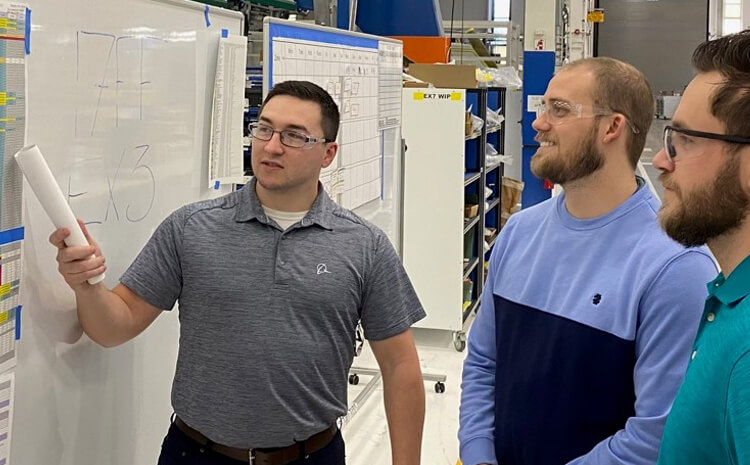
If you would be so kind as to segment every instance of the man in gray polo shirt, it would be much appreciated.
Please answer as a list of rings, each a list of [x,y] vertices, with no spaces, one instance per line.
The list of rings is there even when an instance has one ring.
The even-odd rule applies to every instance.
[[[391,439],[393,464],[419,464],[424,411],[424,388],[410,326],[425,314],[393,247],[382,231],[332,202],[318,181],[321,169],[330,165],[337,154],[338,107],[322,88],[308,82],[290,81],[277,85],[265,99],[257,126],[252,127],[254,180],[241,190],[213,200],[190,204],[174,212],[163,222],[113,290],[85,281],[105,271],[104,256],[86,232],[90,247],[65,247],[63,240],[70,232],[63,229],[53,232],[49,241],[59,249],[57,258],[61,274],[75,292],[82,327],[90,338],[107,348],[126,342],[141,333],[161,312],[180,302],[180,346],[171,399],[176,416],[164,442],[158,465],[251,463],[267,465],[344,465],[344,445],[335,423],[347,410],[347,373],[354,357],[355,327],[360,319],[383,375],[385,404]]]

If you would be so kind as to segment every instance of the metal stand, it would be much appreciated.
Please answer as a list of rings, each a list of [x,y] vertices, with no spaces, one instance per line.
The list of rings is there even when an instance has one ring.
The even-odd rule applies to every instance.
[[[360,380],[358,375],[368,376],[372,377],[363,390],[352,402],[347,412],[347,416],[341,417],[337,422],[340,429],[349,422],[356,414],[360,408],[372,394],[382,379],[380,371],[376,369],[364,368],[351,366],[348,381],[350,385],[358,385]],[[446,375],[439,374],[423,373],[421,378],[425,381],[435,382],[434,389],[436,393],[441,394],[445,392],[445,387]],[[358,327],[355,334],[355,357],[360,355],[364,344],[359,327]]]
[[[356,414],[360,408],[370,397],[383,378],[379,370],[366,368],[352,367],[350,370],[349,383],[356,386],[359,382],[359,375],[368,376],[372,376],[372,379],[366,384],[364,388],[352,402],[347,412],[346,416],[339,418],[338,423],[339,428],[343,428]],[[438,374],[423,373],[421,378],[425,381],[435,382],[434,389],[436,393],[441,394],[445,392],[445,387],[446,375]]]

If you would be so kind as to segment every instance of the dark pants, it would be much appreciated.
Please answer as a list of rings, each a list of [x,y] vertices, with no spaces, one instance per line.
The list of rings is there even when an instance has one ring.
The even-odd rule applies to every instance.
[[[172,423],[163,443],[158,465],[237,465],[248,462],[241,462],[217,453],[204,447],[200,444],[188,437]],[[345,465],[345,446],[340,430],[327,446],[303,459],[292,462],[288,465]]]

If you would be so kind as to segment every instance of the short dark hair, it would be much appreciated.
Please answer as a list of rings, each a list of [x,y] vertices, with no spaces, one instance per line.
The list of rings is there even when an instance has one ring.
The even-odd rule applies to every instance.
[[[700,73],[716,72],[720,73],[724,80],[713,94],[710,101],[711,113],[725,125],[727,134],[741,136],[750,137],[750,28],[741,32],[702,43],[695,50],[692,57],[693,66]],[[737,145],[737,151],[742,146]]]
[[[634,133],[628,128],[627,151],[630,164],[635,169],[641,156],[646,143],[647,134],[653,120],[655,111],[655,102],[651,86],[643,73],[630,64],[609,57],[596,57],[576,60],[565,68],[586,67],[593,71],[595,79],[595,84],[591,90],[593,100],[596,105],[623,114],[638,132]]]
[[[260,109],[261,113],[266,104],[274,97],[284,95],[294,97],[303,100],[318,103],[321,109],[321,123],[326,141],[332,142],[336,140],[340,122],[340,113],[337,105],[329,93],[318,85],[308,81],[285,81],[275,85],[266,97]]]

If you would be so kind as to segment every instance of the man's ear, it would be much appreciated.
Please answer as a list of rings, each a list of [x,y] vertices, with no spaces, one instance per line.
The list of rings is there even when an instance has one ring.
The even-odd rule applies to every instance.
[[[338,149],[338,145],[335,141],[330,143],[327,143],[326,152],[321,164],[322,168],[326,168],[331,165],[335,158],[337,154]]]
[[[625,132],[630,130],[630,129],[624,116],[620,114],[614,114],[611,120],[607,126],[605,134],[604,133],[603,143],[608,144],[625,135]]]

